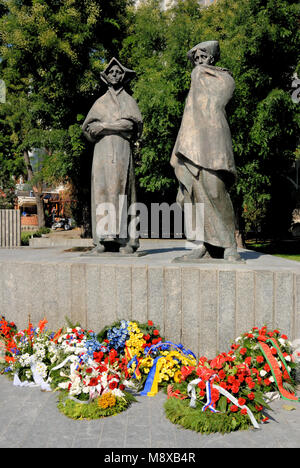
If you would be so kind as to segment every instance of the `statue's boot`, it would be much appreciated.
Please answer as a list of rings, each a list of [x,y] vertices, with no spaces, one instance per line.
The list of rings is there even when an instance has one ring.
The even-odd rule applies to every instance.
[[[207,249],[205,245],[204,244],[200,246],[200,247],[192,249],[192,251],[188,254],[184,255],[183,258],[190,259],[200,259],[204,257],[207,252]]]
[[[225,248],[224,253],[224,260],[230,261],[233,262],[239,262],[242,260],[240,255],[238,253],[236,248],[234,247],[232,248]]]
[[[103,244],[99,244],[95,247],[94,252],[100,254],[105,252],[106,250],[105,246]]]
[[[122,254],[133,254],[135,251],[133,247],[128,244],[123,247],[120,247],[119,252]]]

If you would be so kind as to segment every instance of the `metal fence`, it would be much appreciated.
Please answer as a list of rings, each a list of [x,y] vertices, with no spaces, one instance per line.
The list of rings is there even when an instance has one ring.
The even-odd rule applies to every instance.
[[[10,248],[17,247],[21,245],[21,224],[20,211],[11,209],[0,210],[0,248]]]

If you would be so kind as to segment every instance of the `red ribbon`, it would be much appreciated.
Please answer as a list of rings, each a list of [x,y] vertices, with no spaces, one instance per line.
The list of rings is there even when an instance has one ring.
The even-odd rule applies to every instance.
[[[273,355],[269,346],[264,342],[260,341],[259,344],[271,368],[272,374],[273,374],[277,384],[279,392],[284,399],[298,401],[298,397],[293,393],[291,393],[284,389],[282,379],[282,373],[279,367],[278,361],[277,360]],[[272,340],[271,341],[275,344]]]

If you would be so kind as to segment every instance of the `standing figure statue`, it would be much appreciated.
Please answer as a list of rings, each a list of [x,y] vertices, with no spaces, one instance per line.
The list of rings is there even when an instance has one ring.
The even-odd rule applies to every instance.
[[[218,257],[228,261],[241,261],[235,239],[235,216],[228,189],[235,180],[236,170],[232,148],[231,134],[226,117],[225,107],[231,98],[235,87],[235,82],[229,71],[212,65],[219,59],[219,45],[217,41],[206,41],[198,44],[187,53],[194,67],[192,72],[190,90],[187,98],[180,128],[171,158],[171,164],[174,168],[176,176],[179,182],[177,201],[182,207],[187,203],[191,203],[193,208],[198,204],[203,204],[204,210],[203,237],[190,253],[181,258],[183,262],[204,257]],[[193,210],[193,227],[195,225],[195,210]]]
[[[133,144],[141,135],[143,126],[142,117],[136,102],[124,89],[124,85],[134,76],[135,72],[124,67],[116,58],[112,58],[105,70],[100,76],[108,87],[107,92],[96,101],[90,110],[82,127],[84,134],[89,141],[95,143],[92,168],[91,185],[91,202],[93,241],[95,246],[94,253],[102,253],[106,251],[117,251],[123,254],[132,254],[139,248],[139,240],[135,230],[128,231],[129,224],[128,207],[136,202],[134,166],[132,151]]]

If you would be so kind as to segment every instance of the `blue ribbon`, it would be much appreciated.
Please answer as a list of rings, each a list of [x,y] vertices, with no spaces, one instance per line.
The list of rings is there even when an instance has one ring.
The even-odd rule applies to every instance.
[[[159,349],[166,350],[172,347],[179,349],[184,355],[189,356],[193,356],[195,360],[196,358],[196,357],[194,353],[190,350],[189,349],[187,350],[184,348],[182,344],[174,344],[174,343],[170,341],[165,341],[167,342],[161,342],[157,344],[151,346],[147,351],[145,349],[145,353],[148,354]]]
[[[143,391],[140,392],[140,395],[147,396],[147,394],[151,391],[156,370],[158,360],[162,358],[164,356],[159,356],[155,358],[153,362],[153,366],[151,368],[144,387]]]

